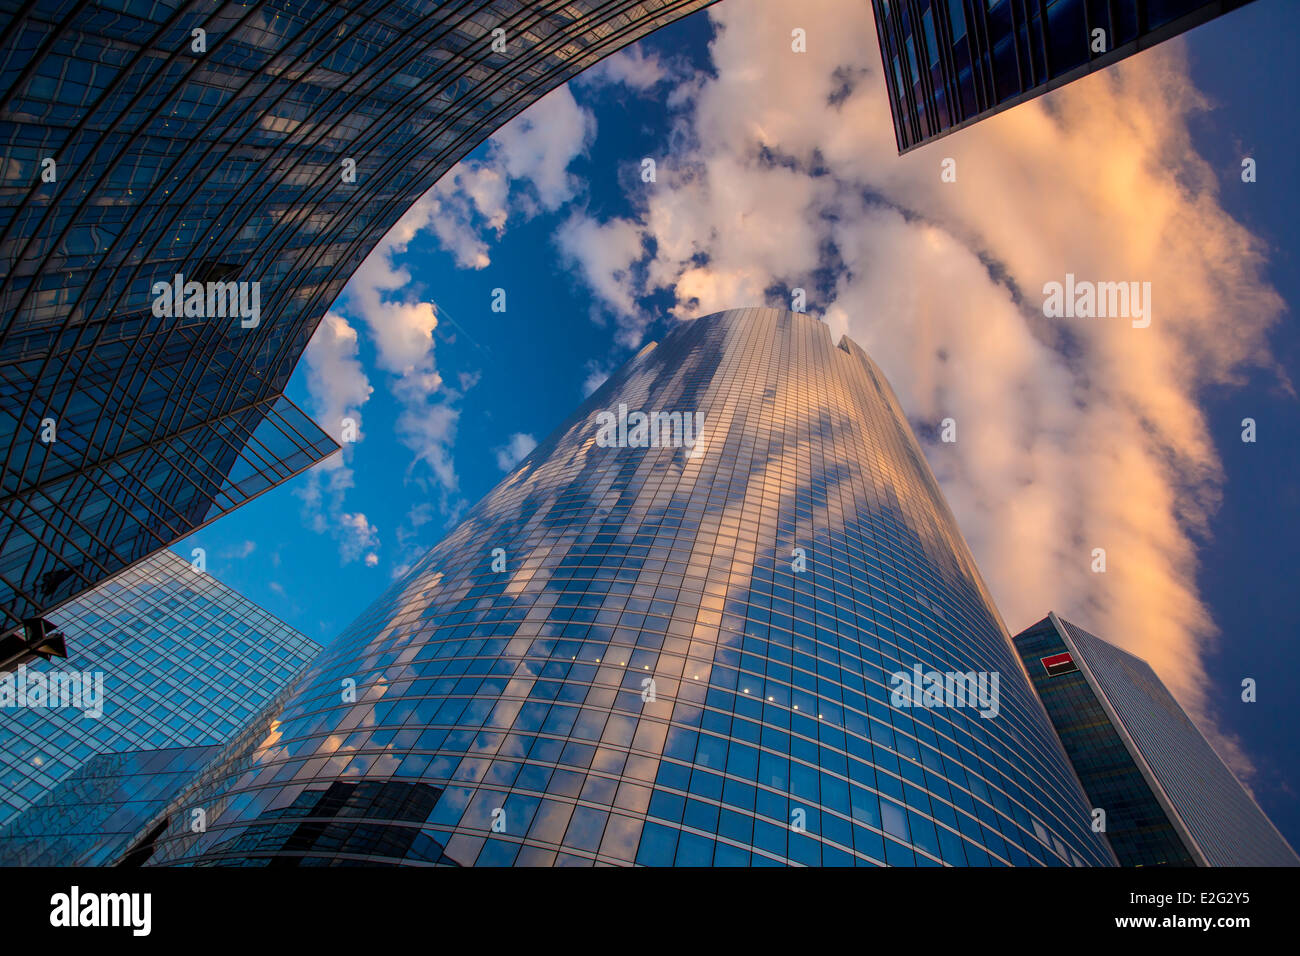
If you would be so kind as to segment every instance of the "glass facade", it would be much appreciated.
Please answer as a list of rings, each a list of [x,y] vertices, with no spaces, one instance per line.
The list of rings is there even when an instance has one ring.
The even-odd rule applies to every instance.
[[[659,26],[706,5],[707,0],[502,0],[420,3],[403,0],[270,0],[248,3],[164,0],[0,0],[0,538],[0,633],[39,615],[335,451],[336,443],[282,396],[286,381],[325,310],[366,255],[428,187],[498,126],[587,66]],[[174,317],[158,316],[156,283],[202,283]]]
[[[0,866],[113,866],[142,828],[222,749],[218,744],[205,746],[100,754],[89,760],[0,830]]]
[[[434,548],[327,647],[292,689],[270,732],[211,771],[175,808],[173,825],[157,842],[151,862],[240,865],[383,863],[479,865],[1114,865],[1114,855],[1089,825],[1086,802],[910,427],[883,375],[857,346],[806,315],[749,308],[682,323],[619,370]],[[993,673],[996,707],[916,706],[897,694],[896,679],[916,667],[955,674]],[[197,835],[181,822],[199,807],[211,824]]]
[[[1105,833],[1122,866],[1194,866],[1199,863],[1174,825],[1176,818],[1166,811],[1086,680],[1051,619],[1045,619],[1014,638],[1035,687],[1095,810],[1104,810]]]
[[[1105,811],[1106,834],[1122,866],[1297,866],[1300,860],[1145,662],[1052,614],[1013,639],[1051,720],[1093,806]]]
[[[51,839],[96,826],[94,805],[131,804],[173,796],[173,791],[158,793],[149,776],[158,770],[148,753],[226,743],[238,735],[321,648],[315,643],[166,549],[71,601],[52,616],[69,641],[69,658],[26,664],[24,671],[0,676],[0,826],[20,818],[18,833],[46,833]],[[37,856],[46,859],[43,848],[0,839],[0,863]],[[72,707],[68,695],[56,699],[52,689],[76,674],[86,692]],[[46,800],[37,814],[25,822],[19,815],[70,780],[57,801]],[[146,811],[136,804],[115,819],[120,823]],[[116,791],[102,790],[118,772],[123,780]],[[110,852],[107,843],[85,848],[88,853]],[[87,763],[99,755],[111,755],[93,765]]]
[[[898,147],[900,154],[1122,59],[1249,2],[1245,0],[872,0]]]

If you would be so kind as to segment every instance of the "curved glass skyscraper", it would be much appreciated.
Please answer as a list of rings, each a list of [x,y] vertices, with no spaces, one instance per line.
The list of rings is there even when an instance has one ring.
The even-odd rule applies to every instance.
[[[0,0],[0,556],[0,636],[336,451],[337,445],[281,393],[326,308],[369,252],[426,189],[504,122],[599,59],[710,0],[260,0],[234,3],[221,0]]]
[[[428,554],[323,652],[299,684],[267,737],[173,808],[173,828],[157,845],[153,863],[719,864],[1111,865],[1115,858],[1089,824],[1083,796],[903,414],[881,373],[858,347],[807,315],[748,308],[683,323],[620,369]],[[967,693],[944,693],[944,676],[968,678]],[[205,811],[207,832],[189,832],[194,809]]]

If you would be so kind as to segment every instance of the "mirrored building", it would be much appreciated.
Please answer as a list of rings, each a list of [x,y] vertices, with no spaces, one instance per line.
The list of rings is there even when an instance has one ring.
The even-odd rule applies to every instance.
[[[1250,0],[872,0],[878,37],[899,152],[905,152],[1114,63],[1245,4]]]
[[[1120,863],[1127,866],[1298,866],[1300,860],[1146,662],[1051,613],[1013,638],[1034,685],[1090,800]]]
[[[52,616],[69,641],[69,658],[31,662],[0,678],[0,828],[0,865],[105,862],[226,743],[238,737],[321,647],[231,589],[166,549],[66,604]]]
[[[88,760],[0,830],[0,866],[115,866],[123,857],[140,830],[213,759],[221,752],[221,745],[213,745],[99,754]]]
[[[339,421],[319,427],[282,395],[289,376],[326,309],[377,242],[442,174],[508,119],[594,62],[654,29],[706,5],[707,0],[580,0],[428,2],[409,0],[202,2],[167,0],[0,0],[0,635],[45,616],[48,610],[335,452]]]
[[[239,754],[172,810],[175,821],[200,807],[210,823],[201,835],[176,822],[157,842],[150,862],[237,865],[417,864],[492,865],[1114,865],[1114,855],[1090,826],[1085,800],[898,402],[878,368],[846,337],[835,343],[826,325],[803,314],[746,308],[682,323],[619,370],[311,665],[263,741]]]

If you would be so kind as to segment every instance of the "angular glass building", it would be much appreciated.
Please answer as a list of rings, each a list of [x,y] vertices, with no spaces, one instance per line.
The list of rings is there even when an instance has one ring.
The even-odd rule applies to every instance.
[[[1107,66],[1245,4],[1250,0],[872,0],[881,54],[900,154]]]
[[[14,673],[0,675],[0,827],[0,864],[102,862],[218,752],[215,747],[236,738],[320,649],[319,645],[166,549],[66,604],[53,617],[73,648],[67,659],[26,664]]]
[[[98,754],[87,761],[0,830],[0,866],[113,866],[123,858],[140,830],[198,775],[223,749],[216,745]]]
[[[474,865],[1114,865],[1110,847],[1090,829],[1086,802],[898,402],[880,371],[857,346],[807,315],[749,308],[682,323],[619,370],[309,667],[264,739],[236,755],[171,810],[175,822],[154,846],[153,864],[321,865],[355,863]],[[899,690],[916,673],[991,680],[991,694],[974,699]],[[183,823],[196,808],[205,811],[209,829],[195,835]]]
[[[0,0],[0,613],[1,636],[322,459],[338,445],[282,395],[289,375],[327,308],[371,249],[426,189],[497,127],[592,63],[657,27],[706,5],[707,0],[474,0],[440,3],[405,0],[265,0],[247,3],[165,0]]]
[[[1122,866],[1297,866],[1300,860],[1145,661],[1052,614],[1047,617],[1014,637],[1015,645],[1095,811],[1104,810],[1105,832]]]

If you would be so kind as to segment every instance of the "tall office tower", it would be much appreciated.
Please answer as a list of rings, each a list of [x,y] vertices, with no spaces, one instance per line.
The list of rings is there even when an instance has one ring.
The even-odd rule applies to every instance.
[[[74,649],[66,660],[28,663],[0,678],[0,827],[0,864],[103,862],[146,821],[154,808],[217,754],[217,747],[238,735],[320,649],[318,645],[170,551],[164,549],[65,605],[53,616]]]
[[[872,0],[898,148],[901,154],[1114,63],[1245,4],[1250,0]]]
[[[42,645],[46,611],[329,455],[338,445],[282,394],[289,376],[326,309],[367,254],[426,189],[497,127],[592,63],[658,27],[706,5],[709,0],[465,0],[441,3],[404,0],[263,0],[256,2],[0,0],[0,614],[0,640],[2,652]]]
[[[1114,865],[1109,847],[1090,829],[1085,800],[901,409],[880,372],[857,346],[807,315],[749,308],[682,323],[628,362],[312,663],[267,738],[179,808],[151,863],[319,864],[352,861],[496,865],[673,864]],[[963,694],[922,695],[932,673],[965,680]],[[196,807],[208,817],[207,833],[193,835],[182,823]],[[901,689],[920,671],[916,694]]]
[[[1103,810],[1107,837],[1121,865],[1133,866],[1297,866],[1300,860],[1145,662],[1053,614],[1015,636],[1014,643],[1095,811]]]

